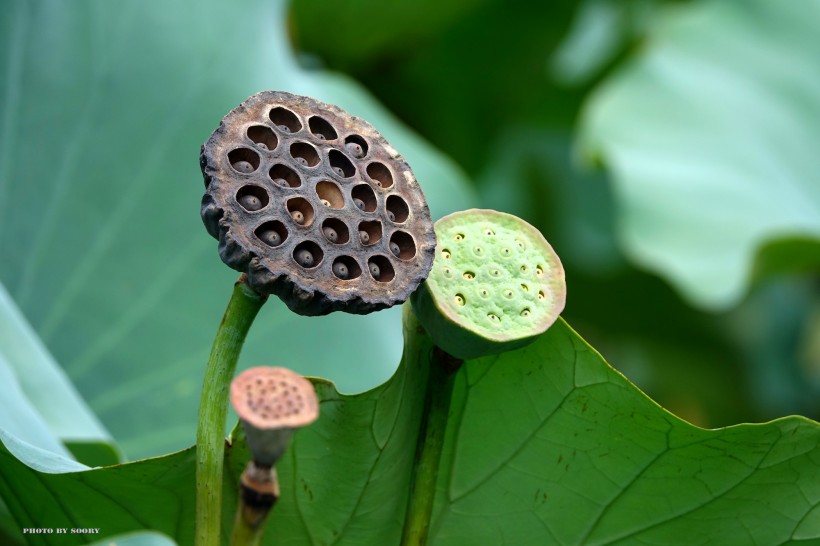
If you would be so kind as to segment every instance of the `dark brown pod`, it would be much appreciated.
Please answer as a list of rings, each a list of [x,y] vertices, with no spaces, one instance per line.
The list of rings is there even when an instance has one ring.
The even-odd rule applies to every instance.
[[[435,250],[435,236],[427,204],[409,165],[370,124],[335,107],[310,98],[272,90],[253,95],[227,115],[202,147],[200,159],[206,190],[202,203],[202,218],[210,234],[219,240],[219,255],[227,265],[246,274],[252,287],[262,293],[278,295],[293,311],[305,315],[320,315],[339,310],[363,315],[405,301],[430,272]],[[370,234],[359,226],[378,226],[378,230]]]

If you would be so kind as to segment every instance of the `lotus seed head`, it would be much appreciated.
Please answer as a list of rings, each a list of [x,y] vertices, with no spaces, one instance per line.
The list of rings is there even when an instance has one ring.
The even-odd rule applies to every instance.
[[[255,169],[249,162],[242,160],[233,163],[232,165],[234,169],[241,173],[245,173],[245,174],[253,172]]]
[[[256,196],[250,194],[246,194],[239,197],[239,202],[242,206],[244,208],[249,211],[259,211],[262,207],[262,203],[260,199]]]
[[[354,198],[353,201],[356,206],[361,210],[363,210],[365,209],[365,205],[363,201],[362,200],[358,198]]]
[[[311,267],[314,263],[314,259],[313,255],[309,250],[305,249],[299,249],[296,254],[296,259],[299,264],[304,267]]]
[[[379,280],[380,276],[380,269],[378,265],[370,261],[369,266],[369,270],[371,275],[375,280]]]
[[[259,233],[259,237],[262,241],[270,246],[278,246],[282,241],[280,234],[276,231],[272,229],[268,229]]]
[[[357,143],[353,142],[349,142],[344,145],[348,152],[356,158],[360,158],[364,155],[362,147]]]
[[[275,180],[274,178],[274,183],[282,187],[289,187],[289,185],[285,179],[281,178],[276,178]]]
[[[395,214],[391,211],[388,210],[387,212],[387,216],[390,221],[395,222]]]
[[[338,239],[338,235],[335,229],[326,225],[323,229],[323,232],[326,238],[331,242],[335,243]]]
[[[348,279],[349,275],[349,271],[347,266],[341,262],[334,263],[332,268],[334,275],[341,279]]]
[[[297,210],[293,210],[292,212],[291,210],[291,216],[294,221],[299,225],[303,225],[305,221],[304,215],[301,211]]]
[[[365,231],[359,231],[359,236],[362,243],[362,244],[366,244],[368,243],[370,238],[368,233]]]
[[[401,250],[398,244],[394,242],[390,242],[390,249],[393,254],[397,257],[399,257]]]
[[[300,165],[307,166],[308,164],[308,162],[306,158],[302,157],[296,157],[295,159]]]
[[[338,167],[333,167],[333,171],[339,176],[341,177],[345,177],[345,174],[342,168],[337,166]]]

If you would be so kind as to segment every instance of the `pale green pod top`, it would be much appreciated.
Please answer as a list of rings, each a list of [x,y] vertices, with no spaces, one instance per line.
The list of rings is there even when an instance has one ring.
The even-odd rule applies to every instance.
[[[470,209],[449,215],[436,222],[435,229],[438,242],[433,266],[429,277],[411,297],[414,310],[434,342],[451,355],[464,359],[498,353],[525,345],[552,325],[564,307],[566,294],[564,270],[556,253],[538,230],[516,216],[491,210]]]

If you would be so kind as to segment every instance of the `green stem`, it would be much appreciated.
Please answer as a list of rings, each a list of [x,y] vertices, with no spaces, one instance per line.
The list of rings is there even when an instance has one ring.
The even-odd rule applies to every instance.
[[[196,546],[219,546],[220,540],[223,460],[229,384],[233,377],[240,352],[249,328],[266,298],[253,291],[247,284],[244,274],[234,287],[230,301],[217,331],[207,365],[200,402],[197,437],[196,498]]]
[[[434,346],[429,359],[429,372],[420,432],[417,445],[409,499],[401,545],[406,546],[424,546],[427,542],[430,522],[435,496],[438,473],[456,372],[462,362]]]

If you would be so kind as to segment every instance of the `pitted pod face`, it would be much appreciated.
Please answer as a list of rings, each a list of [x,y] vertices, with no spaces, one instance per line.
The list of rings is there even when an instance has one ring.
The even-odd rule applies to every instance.
[[[302,427],[315,421],[318,416],[318,402],[313,385],[302,376],[286,368],[278,367],[255,367],[247,370],[235,378],[231,384],[231,402],[239,417],[257,429],[273,429]]]
[[[517,217],[495,211],[473,209],[452,214],[441,219],[435,225],[438,243],[434,264],[428,279],[412,297],[414,310],[437,345],[457,358],[473,358],[516,348],[528,343],[554,323],[565,304],[566,288],[563,268],[558,257],[538,230]]]
[[[306,315],[322,315],[338,310],[363,314],[403,302],[428,274],[434,258],[435,235],[425,198],[407,163],[372,126],[334,106],[309,98],[282,92],[267,91],[252,96],[227,115],[202,148],[200,160],[206,187],[200,214],[207,229],[219,242],[219,254],[225,263],[248,276],[250,285],[259,292],[278,295],[295,312]]]

